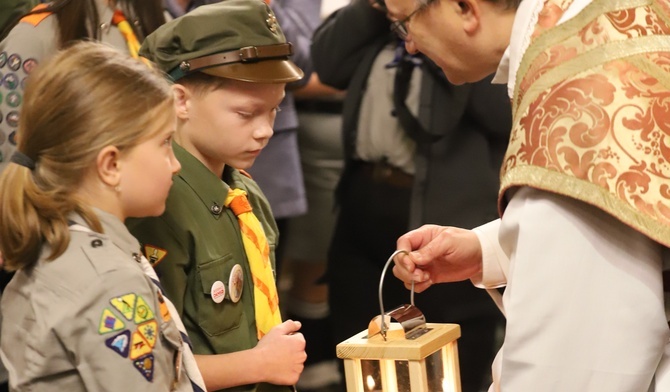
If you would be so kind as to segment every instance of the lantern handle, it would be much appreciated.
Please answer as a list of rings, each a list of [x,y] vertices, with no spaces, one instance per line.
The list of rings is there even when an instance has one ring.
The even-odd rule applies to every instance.
[[[392,254],[387,261],[382,271],[379,286],[379,300],[381,315],[381,334],[385,341],[386,339],[386,332],[387,330],[384,318],[384,314],[385,314],[382,295],[384,278],[389,265],[397,255],[403,253],[406,255],[410,254],[404,250],[395,250]],[[410,302],[411,306],[414,306],[414,288],[415,282],[413,279],[411,283]]]

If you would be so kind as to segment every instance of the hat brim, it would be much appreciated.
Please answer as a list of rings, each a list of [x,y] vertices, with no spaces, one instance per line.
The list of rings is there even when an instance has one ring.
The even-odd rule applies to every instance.
[[[272,59],[255,62],[241,63],[234,63],[202,69],[198,71],[211,75],[248,82],[261,83],[287,83],[297,81],[303,78],[304,72],[291,61],[284,59]]]

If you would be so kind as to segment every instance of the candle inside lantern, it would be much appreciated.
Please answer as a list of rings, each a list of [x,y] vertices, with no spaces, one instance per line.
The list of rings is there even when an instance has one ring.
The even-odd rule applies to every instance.
[[[362,360],[361,363],[362,372],[364,376],[366,391],[382,392],[381,368],[379,360]]]
[[[456,392],[454,389],[454,383],[450,380],[448,378],[444,378],[442,381],[442,391],[445,392]]]
[[[453,324],[428,324],[420,310],[414,306],[413,291],[410,296],[411,304],[405,304],[388,312],[384,311],[382,299],[382,288],[385,272],[397,254],[406,251],[398,250],[391,255],[385,264],[379,286],[380,314],[371,320],[367,329],[337,345],[337,357],[344,359],[347,392],[381,391],[386,392],[460,392],[460,378],[458,372],[458,364],[456,340],[460,335],[460,326]],[[454,383],[454,388],[450,387],[448,383]],[[453,370],[444,369],[453,366]],[[448,355],[445,347],[449,348]]]
[[[373,391],[375,388],[376,384],[373,377],[370,375],[368,375],[366,381],[366,385],[369,391]]]

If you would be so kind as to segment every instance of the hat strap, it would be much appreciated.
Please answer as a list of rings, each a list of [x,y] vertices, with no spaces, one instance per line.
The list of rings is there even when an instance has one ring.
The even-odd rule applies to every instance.
[[[291,43],[260,46],[249,46],[238,49],[201,57],[181,62],[179,66],[174,69],[169,73],[172,80],[177,80],[188,74],[202,69],[234,63],[247,63],[260,61],[275,58],[282,58],[290,56],[293,52]]]

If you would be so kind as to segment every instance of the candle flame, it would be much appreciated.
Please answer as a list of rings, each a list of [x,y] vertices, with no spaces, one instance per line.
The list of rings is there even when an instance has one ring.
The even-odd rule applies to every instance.
[[[455,392],[453,383],[448,380],[450,379],[444,378],[443,377],[442,384],[442,390],[445,392]]]
[[[373,377],[370,375],[368,375],[366,379],[366,383],[368,388],[368,390],[372,391],[375,388],[376,384]]]

